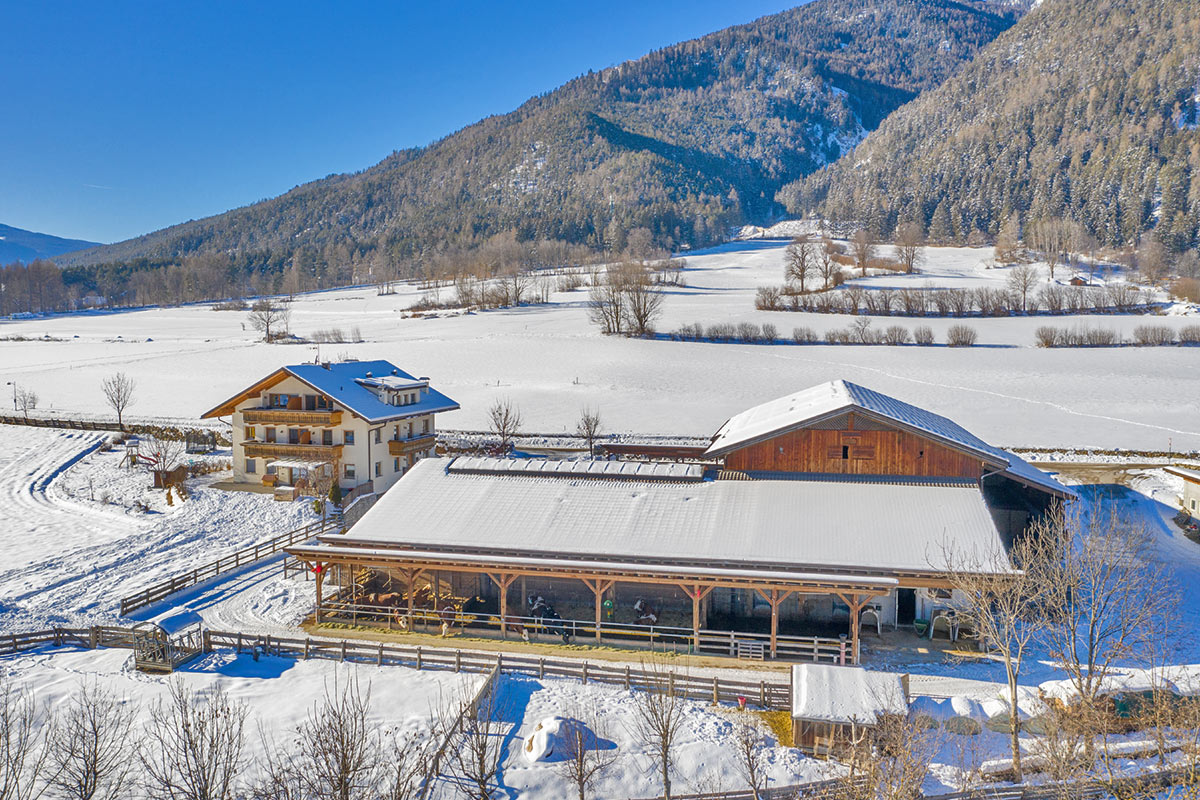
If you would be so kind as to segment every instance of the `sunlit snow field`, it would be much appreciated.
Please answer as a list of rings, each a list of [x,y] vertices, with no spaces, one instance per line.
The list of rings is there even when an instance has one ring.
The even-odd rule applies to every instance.
[[[549,433],[573,430],[581,405],[599,406],[608,431],[709,436],[731,413],[828,379],[845,378],[945,414],[998,446],[1115,447],[1145,450],[1200,449],[1200,349],[1190,347],[1065,349],[1034,348],[1035,327],[1089,322],[1129,333],[1138,325],[1150,323],[1179,327],[1200,321],[1195,315],[996,318],[966,320],[978,330],[980,346],[967,349],[928,347],[752,345],[638,340],[601,336],[587,320],[587,289],[552,294],[550,305],[425,318],[401,318],[424,291],[406,284],[394,295],[378,296],[374,288],[336,290],[297,297],[293,304],[291,330],[302,336],[327,328],[361,329],[362,344],[268,345],[248,326],[244,312],[216,312],[207,305],[0,322],[0,337],[56,337],[65,341],[0,341],[0,376],[39,393],[42,413],[105,412],[100,379],[120,369],[139,380],[135,417],[193,418],[281,364],[345,356],[388,359],[416,375],[427,375],[463,408],[438,420],[442,428],[483,429],[487,407],[497,397],[510,397],[521,406],[527,431]],[[819,332],[849,326],[849,316],[755,311],[755,288],[782,282],[784,241],[734,243],[687,257],[686,286],[670,288],[658,329],[667,333],[686,323],[771,322],[788,338],[794,326],[807,325]],[[1003,284],[1008,270],[985,268],[992,252],[986,248],[931,248],[921,274],[867,278],[865,285],[960,287]],[[961,319],[875,319],[875,326],[928,324],[942,342],[947,328]]]

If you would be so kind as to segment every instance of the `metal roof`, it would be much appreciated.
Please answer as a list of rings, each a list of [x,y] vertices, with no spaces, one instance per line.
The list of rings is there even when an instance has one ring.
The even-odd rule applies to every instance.
[[[477,474],[454,471],[457,461],[433,458],[420,461],[381,498],[345,536],[343,541],[364,546],[522,555],[544,558],[576,558],[749,567],[776,570],[846,570],[885,575],[942,572],[947,546],[964,557],[985,562],[1004,549],[987,505],[978,487],[839,483],[784,480],[674,482],[628,478],[602,480],[509,473]]]
[[[875,723],[881,715],[905,715],[908,711],[908,702],[904,685],[904,676],[897,673],[869,671],[861,667],[820,664],[799,664],[792,667],[792,716],[797,719],[846,724],[853,722],[870,725]]]
[[[309,363],[283,367],[288,373],[303,381],[369,422],[380,421],[405,416],[448,411],[458,409],[457,403],[431,387],[423,393],[417,403],[400,406],[386,404],[368,388],[360,384],[359,379],[393,377],[408,381],[418,380],[385,360],[341,362],[323,364]]]
[[[791,430],[807,427],[831,416],[854,410],[864,411],[977,456],[983,461],[990,463],[1013,479],[1065,497],[1075,497],[1075,492],[1013,454],[988,444],[948,418],[847,381],[835,380],[757,406],[735,415],[725,422],[714,437],[705,455],[718,456]]]
[[[464,473],[510,475],[535,475],[545,477],[621,478],[647,480],[696,481],[703,480],[703,466],[691,464],[660,462],[524,459],[469,457],[458,457],[448,467],[449,473]]]

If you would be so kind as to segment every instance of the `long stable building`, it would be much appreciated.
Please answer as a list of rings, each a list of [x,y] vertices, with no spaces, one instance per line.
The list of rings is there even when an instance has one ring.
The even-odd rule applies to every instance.
[[[289,550],[317,573],[318,613],[409,628],[423,617],[452,624],[490,622],[503,634],[548,629],[530,614],[531,605],[552,604],[561,620],[548,630],[613,641],[641,637],[680,643],[697,651],[857,661],[860,627],[879,631],[936,619],[954,605],[945,556],[950,551],[1000,570],[1010,569],[1002,553],[1054,500],[1070,498],[1073,492],[1012,454],[987,444],[944,417],[850,383],[836,380],[743,412],[725,423],[696,462],[560,461],[477,458],[427,459],[417,464],[348,532]]]

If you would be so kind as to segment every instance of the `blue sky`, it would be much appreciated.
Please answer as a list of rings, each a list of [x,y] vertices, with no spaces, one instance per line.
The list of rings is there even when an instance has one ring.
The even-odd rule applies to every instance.
[[[0,71],[5,124],[0,126],[0,222],[56,235],[110,242],[250,203],[328,174],[364,169],[396,149],[425,144],[487,115],[505,112],[579,74],[643,55],[650,50],[791,7],[798,0],[609,0],[605,2],[240,3],[226,2],[65,3],[46,0],[24,3],[8,1],[0,18]]]

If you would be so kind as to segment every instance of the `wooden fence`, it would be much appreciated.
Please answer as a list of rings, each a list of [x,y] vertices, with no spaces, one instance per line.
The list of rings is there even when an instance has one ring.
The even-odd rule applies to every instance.
[[[201,428],[187,428],[169,424],[158,425],[141,423],[126,423],[123,428],[115,421],[85,420],[53,417],[49,418],[8,415],[0,415],[0,424],[19,425],[46,428],[111,432],[123,432],[144,435],[165,435],[183,440],[190,434],[213,435],[217,443],[225,447],[232,444],[226,435]]]
[[[441,771],[442,762],[450,748],[463,730],[464,723],[468,720],[478,720],[481,707],[496,690],[500,675],[500,664],[497,662],[469,702],[464,705],[444,732],[440,744],[432,756],[421,787],[417,795],[417,800],[424,800],[428,795]]]
[[[134,611],[161,601],[170,595],[237,568],[274,554],[286,547],[311,539],[337,523],[332,518],[315,522],[248,547],[173,577],[120,600],[119,613],[124,616]]]
[[[89,628],[57,628],[33,632],[6,634],[0,634],[0,656],[11,655],[48,645],[58,646],[73,645],[89,649],[101,647],[133,648],[134,636],[132,628],[109,626],[93,626]]]
[[[1175,785],[1191,785],[1200,781],[1200,774],[1195,767],[1184,766],[1140,775],[1118,777],[1108,781],[1090,778],[1078,782],[1030,784],[978,788],[959,792],[919,796],[924,800],[1063,800],[1098,800],[1109,797],[1152,796],[1156,790]],[[839,779],[768,788],[755,795],[751,790],[696,794],[672,795],[673,800],[812,800],[846,798],[876,797],[877,793],[863,777],[851,780]],[[663,800],[659,797],[647,800]]]
[[[790,709],[790,684],[786,682],[729,680],[718,676],[701,677],[673,672],[637,669],[628,666],[501,653],[496,654],[435,647],[409,646],[354,640],[335,640],[306,637],[284,637],[236,632],[208,631],[206,650],[218,647],[232,648],[239,652],[253,650],[274,656],[307,659],[328,659],[461,672],[487,673],[498,665],[502,672],[540,678],[561,677],[628,688],[670,690],[684,697],[712,702],[736,703],[740,700],[769,709]]]

